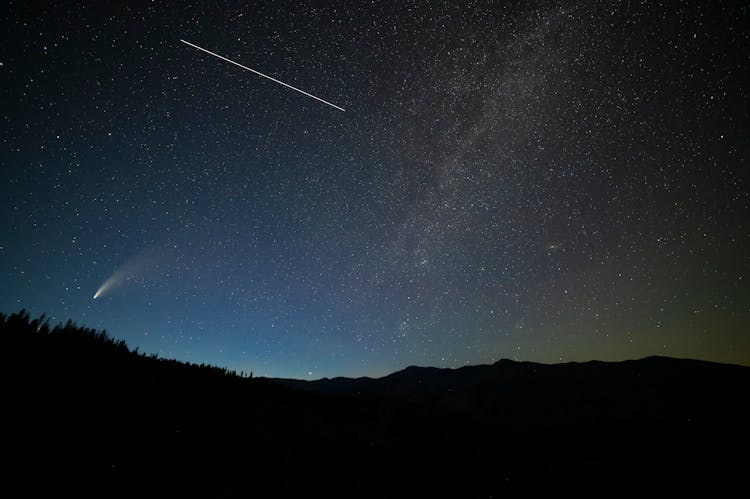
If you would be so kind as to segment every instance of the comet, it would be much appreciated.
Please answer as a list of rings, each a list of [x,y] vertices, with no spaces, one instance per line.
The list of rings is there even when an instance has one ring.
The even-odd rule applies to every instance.
[[[113,290],[131,281],[141,281],[148,276],[158,276],[163,263],[167,262],[169,258],[168,250],[152,248],[148,248],[141,251],[128,259],[117,268],[100,286],[93,295],[93,299],[96,300],[108,294]]]
[[[102,283],[93,296],[94,301],[113,289],[133,278],[139,265],[128,262],[118,269],[108,278]]]
[[[298,92],[304,95],[319,101],[325,104],[343,112],[346,110],[332,103],[307,92],[253,69],[236,62],[199,46],[180,38],[180,42],[211,55],[226,62],[228,62],[250,72]]]
[[[95,300],[98,298],[106,291],[107,288],[106,283],[107,285],[106,281],[95,293],[93,296],[94,301]]]

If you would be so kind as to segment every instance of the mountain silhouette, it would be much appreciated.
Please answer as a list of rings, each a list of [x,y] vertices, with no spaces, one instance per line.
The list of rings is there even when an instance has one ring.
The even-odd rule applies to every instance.
[[[555,493],[592,494],[726,492],[744,484],[750,408],[750,367],[659,357],[623,362],[594,362],[547,365],[503,360],[491,365],[446,369],[411,367],[382,378],[339,378],[310,381],[257,378],[211,366],[183,363],[137,352],[106,334],[71,323],[52,327],[43,318],[33,319],[25,311],[0,317],[2,364],[4,484],[8,491],[23,490],[25,495],[48,493],[82,496],[257,497],[518,497]]]
[[[658,356],[643,359],[614,362],[591,361],[582,363],[572,362],[552,365],[503,359],[491,365],[466,366],[456,369],[411,366],[381,378],[325,378],[313,381],[286,379],[274,379],[278,384],[299,390],[336,396],[369,399],[383,398],[408,401],[447,409],[469,411],[485,411],[512,403],[528,403],[557,405],[587,397],[602,404],[624,404],[628,402],[627,395],[634,394],[658,404],[673,404],[688,403],[692,398],[704,402],[736,396],[733,383],[724,383],[728,379],[748,379],[748,367]]]

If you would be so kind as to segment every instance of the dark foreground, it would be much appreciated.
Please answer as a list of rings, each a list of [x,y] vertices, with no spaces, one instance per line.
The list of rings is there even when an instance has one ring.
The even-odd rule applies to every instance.
[[[20,486],[23,496],[51,493],[58,495],[202,497],[512,497],[556,493],[611,495],[693,492],[700,490],[716,495],[736,487],[746,488],[750,411],[750,368],[687,360],[655,357],[629,362],[546,365],[501,361],[493,365],[451,370],[409,368],[382,379],[338,379],[313,382],[244,378],[214,367],[191,365],[141,355],[97,332],[70,324],[53,330],[23,314],[0,317],[2,367],[4,495]]]

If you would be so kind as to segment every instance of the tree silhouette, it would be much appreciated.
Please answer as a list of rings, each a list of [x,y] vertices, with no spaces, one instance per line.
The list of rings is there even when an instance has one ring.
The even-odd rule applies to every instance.
[[[626,484],[639,491],[655,482],[674,490],[680,483],[690,490],[699,479],[711,484],[742,485],[745,462],[732,457],[750,443],[748,435],[750,368],[664,358],[650,358],[632,362],[547,365],[501,361],[492,365],[452,370],[409,368],[380,379],[301,381],[268,379],[205,364],[193,364],[142,353],[106,333],[69,322],[52,326],[44,315],[33,320],[25,309],[9,315],[0,314],[0,391],[2,395],[4,474],[32,495],[64,491],[76,495],[102,495],[102,491],[171,496],[230,496],[251,490],[261,496],[428,497],[473,497],[537,495],[556,490],[591,491]]]

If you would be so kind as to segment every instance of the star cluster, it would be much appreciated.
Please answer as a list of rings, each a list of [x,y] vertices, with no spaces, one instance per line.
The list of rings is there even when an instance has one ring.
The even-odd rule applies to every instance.
[[[27,310],[104,329],[147,352],[275,376],[381,375],[412,364],[454,367],[506,358],[546,362],[624,359],[656,354],[750,364],[750,311],[747,161],[750,144],[747,89],[748,11],[737,3],[563,2],[394,2],[268,5],[226,2],[215,4],[10,2],[1,21],[7,42],[0,46],[1,144],[0,311]],[[346,108],[343,113],[178,42],[182,38]],[[120,282],[94,301],[91,296],[114,274]]]

